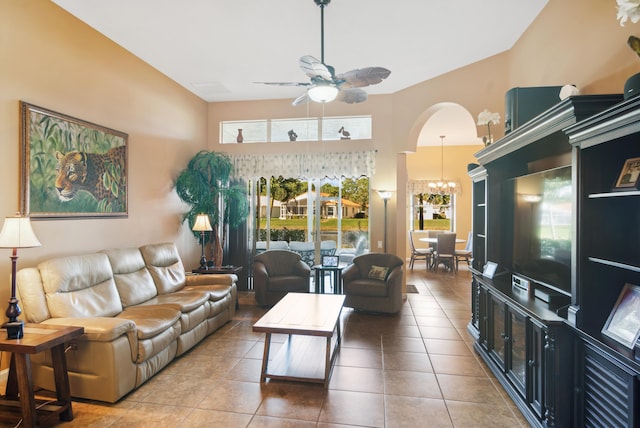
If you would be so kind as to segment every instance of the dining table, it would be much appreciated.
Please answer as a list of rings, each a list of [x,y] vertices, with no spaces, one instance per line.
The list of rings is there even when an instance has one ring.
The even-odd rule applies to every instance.
[[[426,237],[422,238],[419,238],[419,241],[424,242],[426,242],[432,244],[437,244],[437,237]],[[457,243],[455,244],[464,243],[467,241],[465,239],[457,238],[456,238],[455,242]]]

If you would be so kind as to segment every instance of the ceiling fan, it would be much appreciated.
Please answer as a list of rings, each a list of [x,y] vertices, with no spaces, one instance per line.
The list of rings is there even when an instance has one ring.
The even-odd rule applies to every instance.
[[[310,100],[321,103],[330,102],[336,100],[348,103],[359,103],[367,100],[367,93],[361,87],[377,84],[388,77],[392,71],[382,67],[368,67],[360,69],[356,69],[339,74],[335,74],[335,68],[324,63],[324,9],[332,0],[313,0],[321,9],[321,61],[310,55],[303,55],[299,61],[300,68],[310,78],[310,82],[255,82],[270,85],[307,87],[306,91],[292,102],[293,106],[306,102]]]

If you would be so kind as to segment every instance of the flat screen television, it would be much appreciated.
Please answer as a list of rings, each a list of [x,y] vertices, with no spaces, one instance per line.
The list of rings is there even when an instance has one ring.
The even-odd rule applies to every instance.
[[[535,282],[565,294],[571,294],[571,250],[573,218],[572,213],[572,195],[571,166],[565,166],[513,178],[508,188],[512,191],[513,213],[512,267],[513,272],[529,278]]]

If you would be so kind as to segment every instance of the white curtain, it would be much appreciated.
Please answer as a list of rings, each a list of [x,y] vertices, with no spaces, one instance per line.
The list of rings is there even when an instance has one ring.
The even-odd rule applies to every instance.
[[[375,151],[361,151],[359,152],[341,152],[293,154],[236,154],[230,155],[234,168],[234,175],[245,180],[256,180],[262,177],[278,176],[307,179],[339,178],[343,176],[353,178],[363,176],[372,177],[375,171]]]

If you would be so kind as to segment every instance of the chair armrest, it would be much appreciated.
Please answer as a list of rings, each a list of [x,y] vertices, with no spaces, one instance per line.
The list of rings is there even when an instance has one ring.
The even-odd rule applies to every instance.
[[[292,271],[293,275],[304,277],[306,276],[310,276],[311,270],[311,269],[308,264],[307,264],[301,260],[300,260],[293,266]]]
[[[386,280],[388,289],[391,289],[395,287],[402,288],[403,273],[402,266],[397,266],[388,275]]]
[[[342,278],[344,282],[349,282],[353,280],[357,279],[362,276],[361,275],[359,268],[355,264],[351,264],[349,265],[343,269],[342,274]]]

